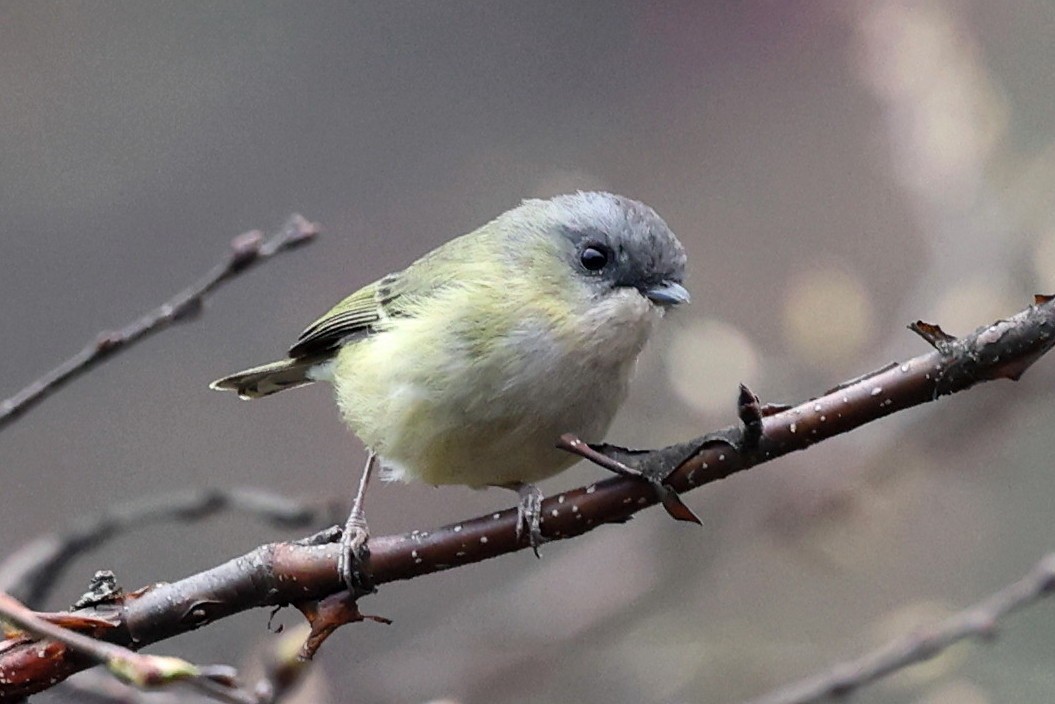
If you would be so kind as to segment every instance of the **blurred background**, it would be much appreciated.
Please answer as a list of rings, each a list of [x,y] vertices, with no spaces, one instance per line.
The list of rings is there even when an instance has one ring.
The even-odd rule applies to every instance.
[[[642,359],[630,399],[608,439],[623,445],[658,446],[731,424],[739,380],[770,401],[796,401],[926,346],[904,327],[922,317],[957,335],[1024,307],[1036,291],[1055,292],[1055,4],[1047,0],[636,2],[180,2],[14,2],[0,1],[0,397],[8,396],[97,335],[160,303],[223,257],[232,236],[253,228],[274,229],[294,210],[324,225],[325,236],[242,277],[211,298],[203,318],[153,337],[47,400],[0,436],[0,557],[37,536],[126,501],[190,487],[256,486],[314,503],[350,496],[365,453],[340,422],[327,388],[313,387],[246,405],[206,389],[210,379],[281,354],[304,326],[343,295],[531,196],[604,188],[643,200],[664,216],[689,250],[692,306],[677,313]],[[736,702],[820,669],[967,605],[1021,575],[1055,544],[1051,521],[1055,359],[1044,359],[1018,384],[994,383],[894,417],[695,492],[686,501],[704,518],[704,529],[672,522],[660,510],[544,549],[387,587],[361,605],[396,622],[346,627],[325,645],[300,702]],[[864,690],[855,701],[934,704],[1049,701],[1055,688],[1053,607],[1044,603],[1008,620],[998,643],[968,646]],[[140,530],[77,560],[48,606],[64,608],[81,593],[94,569],[111,568],[125,587],[174,580],[289,534],[240,515]],[[508,492],[376,484],[367,505],[375,535],[426,528],[511,505]],[[152,651],[248,667],[273,637],[258,610],[154,647]],[[548,493],[597,479],[603,471],[582,465],[543,485]]]

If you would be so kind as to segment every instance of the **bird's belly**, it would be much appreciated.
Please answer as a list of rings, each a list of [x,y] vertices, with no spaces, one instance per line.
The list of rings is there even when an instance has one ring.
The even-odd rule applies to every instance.
[[[589,441],[601,441],[625,395],[632,369],[649,331],[650,321],[642,319],[642,325],[617,326],[613,340],[571,344],[540,329],[527,329],[484,352],[468,349],[458,353],[458,341],[438,336],[434,343],[445,348],[441,364],[427,364],[429,353],[401,347],[402,340],[421,337],[399,334],[398,330],[383,333],[343,350],[337,360],[337,398],[347,422],[368,447],[380,455],[389,479],[444,484],[462,484],[476,487],[541,480],[568,468],[577,458],[554,447],[561,434],[574,433]],[[376,370],[372,375],[358,372],[364,369]]]
[[[384,448],[379,451],[392,479],[419,480],[433,484],[462,484],[476,487],[517,482],[534,482],[554,475],[574,464],[577,458],[554,447],[561,434],[571,432],[591,440],[600,440],[608,428],[624,395],[625,383],[613,380],[600,387],[590,388],[565,378],[563,383],[553,383],[565,376],[560,370],[553,370],[550,379],[539,379],[528,388],[509,389],[489,402],[446,394],[406,393],[407,402],[392,404],[388,415],[391,423]],[[467,384],[480,384],[480,378],[463,380]]]
[[[509,484],[515,482],[533,483],[552,476],[572,465],[577,458],[554,447],[559,433],[553,428],[528,428],[514,422],[490,421],[453,429],[423,439],[422,443],[404,443],[383,456],[389,478],[396,480],[418,480],[433,484],[458,484],[477,487]]]

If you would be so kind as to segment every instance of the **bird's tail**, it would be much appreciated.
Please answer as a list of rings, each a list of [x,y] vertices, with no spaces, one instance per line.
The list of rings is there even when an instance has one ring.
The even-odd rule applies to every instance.
[[[320,363],[319,359],[285,359],[235,373],[212,382],[209,387],[215,390],[232,390],[238,393],[239,397],[246,400],[262,397],[288,389],[313,383],[316,379],[311,372]]]

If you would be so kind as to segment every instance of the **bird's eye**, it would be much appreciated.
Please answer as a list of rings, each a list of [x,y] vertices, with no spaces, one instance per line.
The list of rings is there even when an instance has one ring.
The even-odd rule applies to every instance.
[[[607,264],[609,260],[609,254],[607,248],[601,245],[592,245],[584,248],[580,255],[580,261],[583,267],[589,271],[598,271],[604,268]]]

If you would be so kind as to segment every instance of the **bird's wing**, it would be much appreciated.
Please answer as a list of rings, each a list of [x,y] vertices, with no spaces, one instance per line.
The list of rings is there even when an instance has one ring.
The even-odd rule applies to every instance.
[[[399,315],[397,302],[400,292],[401,272],[396,272],[360,289],[340,302],[302,332],[295,344],[289,350],[290,357],[328,356],[337,350],[344,342],[378,331],[380,324],[388,318]]]
[[[421,305],[442,290],[452,286],[465,285],[466,281],[485,280],[493,267],[494,250],[501,242],[493,225],[487,225],[473,233],[450,241],[422,257],[403,270],[389,275],[359,290],[343,300],[304,331],[288,352],[293,359],[314,356],[327,357],[333,355],[342,344],[382,330],[390,319],[415,315]]]

